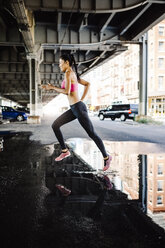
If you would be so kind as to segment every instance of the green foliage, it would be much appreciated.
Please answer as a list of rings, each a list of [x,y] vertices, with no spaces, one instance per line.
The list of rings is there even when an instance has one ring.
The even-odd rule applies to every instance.
[[[135,120],[139,123],[146,124],[150,124],[160,125],[164,124],[160,121],[156,121],[150,118],[151,119],[143,117],[141,118],[137,120]]]

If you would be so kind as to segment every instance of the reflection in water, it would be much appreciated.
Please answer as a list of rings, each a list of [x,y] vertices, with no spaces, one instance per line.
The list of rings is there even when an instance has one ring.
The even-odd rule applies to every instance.
[[[152,217],[154,221],[164,228],[165,230],[165,154],[149,154],[147,157],[147,182],[148,188],[147,193],[147,211],[148,215]]]
[[[58,144],[45,146],[41,146],[39,143],[31,141],[28,134],[17,134],[4,138],[4,148],[0,155],[0,208],[1,240],[1,247],[34,247],[38,248],[67,247],[81,247],[97,248],[114,247],[118,248],[125,247],[138,247],[163,248],[163,234],[155,230],[155,225],[157,227],[145,213],[158,217],[164,212],[158,212],[159,210],[163,211],[164,197],[163,193],[164,187],[162,183],[164,174],[164,158],[163,154],[157,155],[152,153],[147,156],[132,149],[137,147],[139,152],[141,148],[139,144],[110,142],[106,145],[113,156],[113,161],[110,170],[103,173],[102,168],[102,158],[100,152],[93,146],[93,142],[70,140],[70,144],[73,148],[72,155],[64,160],[56,163],[54,159],[60,152],[60,147]],[[145,152],[150,146],[149,144],[143,145]],[[151,156],[151,163],[147,160]],[[151,150],[155,147],[151,145]],[[132,150],[128,153],[130,149],[129,144]],[[156,198],[158,202],[154,202]]]
[[[122,191],[122,192],[127,194],[129,199],[138,199],[139,197],[139,180],[138,176],[139,170],[139,158],[137,154],[120,153],[120,151],[118,154],[119,144],[122,151],[121,144],[116,143],[116,148],[113,142],[111,142],[106,145],[109,149],[113,158],[111,164],[110,169],[104,174],[108,174],[108,175],[111,180],[115,184],[115,188]],[[73,149],[75,153],[82,157],[82,159],[86,161],[92,168],[98,172],[98,173],[102,171],[103,165],[103,160],[102,155],[94,143],[88,140],[82,139],[71,139],[67,140],[68,145]],[[125,146],[124,142],[120,142],[123,143]]]
[[[116,189],[121,191],[127,195],[128,199],[137,200],[141,201],[141,206],[142,210],[146,213],[159,225],[165,229],[165,154],[161,153],[159,154],[160,147],[154,144],[135,142],[106,142],[106,146],[111,153],[110,153],[113,157],[110,168],[107,173],[109,178],[113,183]],[[75,153],[79,155],[94,169],[99,173],[103,165],[102,156],[100,152],[93,142],[88,140],[78,139],[68,139],[67,142],[69,146],[73,149]],[[137,152],[141,152],[142,156]],[[144,153],[145,150],[146,156]]]
[[[3,142],[4,142],[3,138],[0,137],[0,152],[4,151],[3,150]]]

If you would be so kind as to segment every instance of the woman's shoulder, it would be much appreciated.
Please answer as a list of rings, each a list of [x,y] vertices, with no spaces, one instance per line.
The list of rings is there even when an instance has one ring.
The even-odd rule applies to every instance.
[[[76,76],[75,72],[72,70],[68,70],[65,72],[65,76],[70,77],[71,77],[71,78]]]
[[[66,72],[65,73],[65,79],[67,80],[71,80],[71,83],[78,83],[77,77],[74,71],[68,71]]]

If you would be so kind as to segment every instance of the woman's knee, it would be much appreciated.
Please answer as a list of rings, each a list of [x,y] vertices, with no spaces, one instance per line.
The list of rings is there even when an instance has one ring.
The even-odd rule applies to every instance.
[[[54,121],[52,125],[52,128],[54,131],[60,128],[60,126],[58,122],[56,121]]]

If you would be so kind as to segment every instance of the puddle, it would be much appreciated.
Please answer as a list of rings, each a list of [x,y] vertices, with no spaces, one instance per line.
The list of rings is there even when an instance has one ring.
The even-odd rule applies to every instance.
[[[150,143],[140,142],[114,142],[104,141],[105,145],[107,149],[113,158],[110,169],[106,173],[116,189],[119,190],[127,195],[128,199],[133,200],[140,200],[142,209],[155,222],[165,230],[165,194],[164,196],[165,188],[165,155],[164,148],[158,145]],[[82,157],[82,159],[86,161],[99,174],[103,166],[103,161],[101,153],[93,142],[85,139],[68,139],[67,142],[69,146],[73,149],[75,153]]]
[[[159,148],[153,144],[124,142],[106,142],[106,146],[113,156],[113,162],[110,170],[105,173],[101,172],[102,166],[102,158],[100,153],[92,142],[81,139],[71,139],[66,141],[71,148],[71,156],[60,162],[55,162],[54,158],[59,155],[60,149],[59,144],[43,146],[38,142],[30,140],[30,133],[6,134],[0,138],[3,148],[0,154],[0,214],[1,236],[1,247],[20,247],[29,248],[77,247],[106,248],[108,247],[123,248],[142,247],[159,248],[163,247],[165,241],[163,225],[164,217],[164,186],[165,154],[161,153]],[[150,215],[152,218],[155,222],[151,221]]]
[[[3,142],[4,142],[3,138],[0,137],[0,152],[4,151],[3,150]]]

